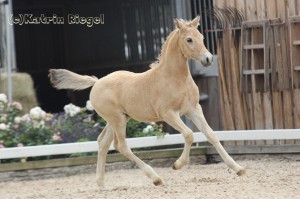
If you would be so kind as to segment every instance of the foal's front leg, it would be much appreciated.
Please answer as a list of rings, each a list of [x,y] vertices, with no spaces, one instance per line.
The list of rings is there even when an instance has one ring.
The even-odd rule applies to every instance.
[[[185,144],[184,149],[181,156],[180,156],[178,160],[174,163],[173,168],[175,170],[181,169],[184,166],[189,162],[189,159],[190,149],[194,139],[193,135],[193,131],[186,126],[181,119],[179,113],[173,112],[172,112],[165,115],[164,120],[166,122],[175,129],[180,132],[184,136],[185,140]]]
[[[193,122],[202,133],[206,136],[208,140],[216,149],[228,167],[235,171],[237,175],[241,175],[245,173],[245,169],[239,165],[230,157],[221,144],[218,138],[208,124],[203,114],[202,107],[198,104],[196,108],[188,113],[187,115]]]

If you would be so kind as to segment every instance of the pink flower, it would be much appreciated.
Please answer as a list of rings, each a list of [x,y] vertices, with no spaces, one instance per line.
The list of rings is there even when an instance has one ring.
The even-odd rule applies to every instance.
[[[23,109],[22,104],[16,101],[14,101],[11,105],[20,111],[24,110]]]
[[[23,143],[19,143],[18,142],[17,147],[24,147],[24,144]]]
[[[53,140],[56,141],[62,141],[62,139],[59,134],[54,134],[52,137]]]
[[[5,148],[4,143],[4,141],[2,140],[0,140],[0,149],[3,148]]]

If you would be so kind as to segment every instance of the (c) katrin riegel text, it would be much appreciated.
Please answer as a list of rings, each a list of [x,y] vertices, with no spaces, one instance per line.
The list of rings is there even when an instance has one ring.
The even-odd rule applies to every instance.
[[[38,16],[34,16],[33,14],[19,14],[17,15],[12,15],[9,19],[10,26],[11,25],[18,25],[39,24],[56,24],[58,25],[67,23],[70,24],[75,24],[86,25],[87,27],[91,27],[94,25],[104,24],[104,14],[101,14],[95,17],[87,17],[81,16],[78,14],[68,14],[66,18],[54,14],[50,16],[45,16],[47,15],[42,14]]]

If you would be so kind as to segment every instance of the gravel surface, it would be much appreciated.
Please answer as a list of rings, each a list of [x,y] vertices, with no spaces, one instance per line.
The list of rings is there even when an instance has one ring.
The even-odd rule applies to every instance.
[[[229,171],[223,162],[216,164],[194,164],[194,161],[189,165],[181,170],[175,171],[170,168],[155,168],[156,172],[164,179],[165,185],[155,187],[150,180],[138,169],[123,169],[119,167],[115,169],[110,169],[106,174],[106,187],[101,189],[96,186],[94,172],[79,172],[67,177],[57,177],[46,179],[17,180],[4,182],[0,182],[0,199],[44,198],[77,199],[91,198],[126,199],[168,198],[172,199],[197,198],[224,198],[228,199],[245,198],[276,198],[293,199],[300,198],[300,155],[258,155],[254,156],[236,156],[234,157],[240,165],[244,166],[247,170],[244,176],[239,177],[234,173]]]

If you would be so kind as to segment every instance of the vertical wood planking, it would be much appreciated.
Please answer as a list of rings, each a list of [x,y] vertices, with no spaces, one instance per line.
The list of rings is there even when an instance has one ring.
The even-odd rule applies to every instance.
[[[284,90],[283,93],[283,99],[284,105],[283,105],[284,123],[284,128],[287,129],[292,129],[293,127],[293,110],[292,103],[293,105],[292,92],[289,90]],[[285,143],[288,144],[294,144],[294,140],[286,140]]]
[[[300,89],[298,88],[296,89],[294,89],[293,96],[293,103],[294,101],[293,107],[294,105],[293,109],[295,110],[293,110],[294,114],[293,116],[294,122],[294,126],[295,124],[294,128],[300,128]]]
[[[286,6],[285,4],[286,0],[277,0],[277,17],[281,19],[283,20],[281,21],[286,21],[286,17],[285,19],[286,13]]]
[[[293,42],[295,41],[299,41],[300,39],[299,30],[300,32],[300,23],[289,23],[290,49],[290,65],[292,73],[293,81],[292,79],[292,84],[293,94],[292,92],[293,98],[293,117],[294,127],[296,128],[300,128],[300,92],[299,88],[300,86],[300,73],[299,71],[295,71],[294,68],[296,66],[300,66],[300,45],[294,45]],[[294,14],[290,9],[290,16],[298,14],[298,9],[297,11],[296,9]],[[295,0],[295,7],[297,8],[299,2]],[[294,140],[295,143],[299,144],[300,140]],[[291,143],[287,141],[288,145],[289,144]]]
[[[254,128],[257,129],[261,129],[265,128],[264,119],[264,114],[263,109],[264,111],[263,102],[263,95],[260,90],[259,92],[257,89],[262,83],[261,77],[254,75],[251,76],[252,92],[252,106],[254,118]],[[257,0],[255,1],[248,1],[246,2],[247,6],[245,7],[249,10],[247,10],[247,20],[251,21],[261,19],[265,16],[265,12],[261,7],[258,11],[258,6],[265,8],[264,7],[264,6],[260,4],[261,0]],[[259,54],[253,50],[252,49],[251,68],[252,70],[257,69],[257,68],[262,66],[259,61],[264,59],[258,59]],[[261,32],[256,30],[252,29],[252,44],[262,43],[262,37]],[[264,144],[264,141],[255,141],[255,145],[260,145]],[[255,60],[259,62],[255,64]]]
[[[248,114],[249,113],[247,105],[246,96],[246,94],[245,93],[241,93],[240,100],[241,98],[241,106],[243,117],[245,128],[246,129],[250,129],[250,118]],[[236,0],[235,3],[235,7],[245,15],[245,2],[244,0],[240,1],[241,0]],[[242,38],[240,38],[240,44],[238,50],[236,54],[236,56],[240,56],[241,57],[240,51],[242,50],[241,41]],[[240,65],[243,60],[239,59],[235,59],[237,60],[241,63],[238,64]],[[242,78],[241,80],[240,77],[241,79],[241,74],[239,79],[240,83],[239,85],[241,85]],[[242,71],[239,71],[240,75]],[[241,69],[239,68],[238,68],[239,70]]]
[[[256,0],[256,4],[257,8],[256,6],[257,14],[257,18],[258,20],[262,20],[266,19],[266,9],[265,0]]]
[[[232,72],[233,69],[234,71],[234,67],[233,64],[234,60],[232,60],[231,55],[230,49],[231,49],[232,42],[234,39],[232,35],[230,30],[228,31],[223,32],[224,55],[225,61],[225,65],[222,66],[224,66],[226,86],[228,95],[228,99],[230,104],[230,110],[232,117],[233,125],[232,127],[236,129],[236,122],[235,109],[232,105],[236,102],[235,89],[234,80],[232,79],[236,78]],[[225,4],[226,7],[234,7],[234,0],[227,0]],[[231,141],[229,142],[224,142],[224,145],[236,145],[236,142]]]
[[[283,126],[284,121],[283,116],[283,101],[282,94],[284,82],[283,81],[283,70],[282,51],[281,32],[284,27],[276,26],[271,30],[273,31],[274,41],[273,46],[274,44],[274,53],[276,66],[277,76],[277,81],[278,87],[272,90],[273,102],[272,106],[273,110],[273,116],[274,128],[279,129],[283,129],[284,125]],[[279,144],[282,142],[279,140],[274,141],[275,144]],[[278,17],[278,13],[276,13],[276,17]]]
[[[222,39],[218,39],[217,42],[217,48],[218,60],[219,78],[219,82],[221,93],[222,98],[221,99],[221,109],[223,113],[222,114],[222,124],[224,128],[224,130],[234,129],[233,118],[232,120],[232,115],[228,98],[228,96],[225,79],[224,68],[223,70],[224,65],[223,60],[224,60],[224,56],[223,51],[224,53],[224,48],[223,44]]]
[[[249,113],[247,103],[247,93],[242,93],[242,102],[244,113],[245,122],[246,128],[244,129],[252,129],[251,126],[251,118],[249,114],[247,113]]]
[[[278,1],[278,10],[279,14],[284,20],[286,22],[284,26],[280,30],[280,42],[282,47],[281,50],[282,59],[283,85],[282,98],[283,120],[283,124],[284,128],[293,128],[293,120],[292,116],[293,112],[292,101],[291,81],[292,77],[290,66],[289,54],[289,50],[287,50],[286,46],[289,46],[288,21],[288,16],[290,12],[289,4],[291,4],[292,3],[288,0],[284,1]]]
[[[214,0],[213,2],[215,7],[216,6],[218,8],[224,8],[225,6],[226,0]]]
[[[287,73],[289,78],[288,79],[286,83],[287,84],[288,84],[290,89],[289,90],[285,90],[283,94],[284,96],[284,112],[285,112],[284,116],[285,120],[284,122],[285,128],[294,128],[293,109],[293,84],[292,86],[293,79],[293,75],[291,67],[291,53],[290,48],[287,48],[286,53],[286,59],[287,67],[285,67],[286,73]],[[289,20],[289,16],[294,16],[295,14],[295,0],[287,0],[286,3],[286,16],[285,33],[285,42],[287,46],[291,46],[292,45],[291,38],[289,33],[291,29],[290,30],[291,27],[288,22]],[[289,144],[294,144],[294,140],[288,140],[284,143]]]
[[[265,3],[266,10],[266,14],[267,18],[272,19],[277,17],[277,0],[265,0],[266,4]]]
[[[265,129],[273,129],[272,111],[271,94],[270,92],[267,92],[263,94],[263,101],[264,111],[264,115]]]
[[[283,75],[282,77],[283,72],[282,55],[280,37],[281,26],[273,26],[271,30],[272,38],[271,45],[271,55],[270,55],[272,71],[276,72],[272,74],[273,76],[272,82],[274,82],[274,84],[272,84],[272,101],[273,121],[273,127],[276,129],[282,129],[283,127],[282,97],[281,93],[283,89]],[[280,18],[280,17],[278,13],[278,1],[282,2],[283,1],[277,0],[274,3],[273,0],[266,0],[267,4],[266,3],[267,11],[267,17],[271,19],[276,18]],[[278,144],[281,142],[275,139],[274,144]]]
[[[230,38],[233,38],[230,42],[230,56],[232,65],[231,66],[232,80],[233,98],[232,103],[233,101],[233,113],[235,125],[235,129],[245,129],[245,124],[244,113],[242,104],[241,99],[241,95],[239,91],[239,80],[240,82],[239,75],[239,63],[238,65],[239,60],[238,55],[239,55],[237,46],[235,46],[234,39],[231,33],[230,31],[229,34]],[[244,145],[244,141],[236,141],[235,145]]]
[[[295,89],[293,93],[294,111],[293,109],[294,113],[293,117],[294,119],[294,127],[296,128],[300,128],[300,89],[298,88],[299,89]],[[295,144],[300,144],[300,140],[295,140]]]
[[[220,80],[221,97],[224,103],[221,104],[224,113],[222,118],[226,117],[225,121],[229,115],[236,129],[238,129],[242,120],[245,128],[259,129],[268,128],[300,128],[300,91],[297,87],[293,90],[292,79],[297,77],[293,77],[291,66],[291,55],[295,59],[289,48],[291,38],[288,32],[288,16],[300,15],[300,0],[254,0],[250,1],[232,0],[227,1],[223,0],[215,0],[214,3],[218,7],[235,7],[244,13],[246,21],[252,21],[256,20],[280,18],[281,20],[286,22],[286,26],[273,26],[271,32],[268,38],[273,39],[270,42],[270,66],[272,70],[271,88],[270,92],[261,92],[259,86],[262,83],[260,77],[253,77],[259,75],[249,75],[252,86],[251,93],[241,93],[235,89],[240,82],[239,70],[236,66],[236,61],[243,61],[238,59],[239,53],[238,54],[239,47],[233,45],[233,34],[223,33],[222,50],[223,54],[222,65]],[[258,63],[254,63],[253,61],[259,60],[259,53],[251,52],[251,69],[257,69]],[[252,32],[252,41],[256,41],[260,40],[259,35]],[[293,144],[295,141],[287,141],[288,144]],[[266,144],[272,144],[272,141],[267,141]],[[235,97],[240,96],[240,101]],[[230,110],[228,114],[225,109]],[[296,59],[300,58],[300,54]],[[246,144],[254,144],[250,142]],[[231,68],[228,69],[228,64]]]
[[[254,108],[252,101],[253,103],[253,98],[252,93],[246,93],[245,96],[247,103],[248,114],[251,119],[250,120],[250,129],[255,129],[254,116],[253,118]],[[246,143],[245,141],[246,145],[255,145],[256,142],[254,141],[246,141]]]
[[[227,6],[225,7],[235,7],[235,0],[227,0],[225,5]]]
[[[268,129],[273,128],[272,109],[271,104],[271,95],[269,85],[269,69],[270,65],[269,54],[269,47],[271,39],[270,36],[270,30],[268,24],[265,24],[263,30],[264,30],[262,34],[260,35],[263,35],[263,38],[257,40],[262,40],[265,45],[264,54],[260,54],[256,60],[262,60],[259,64],[260,66],[264,66],[265,73],[263,78],[259,81],[263,81],[264,87],[264,88],[260,90],[262,94],[263,108],[262,106],[264,121],[263,119],[264,124],[260,126],[265,126],[262,128]],[[264,3],[262,6],[262,10],[259,11],[258,16],[261,16],[261,20],[265,19],[266,15],[264,7]],[[257,39],[261,36],[257,35]],[[257,119],[260,121],[261,117]]]
[[[246,16],[245,16],[247,21],[250,21],[257,20],[257,16],[256,12],[257,14],[256,8],[257,8],[256,4],[256,0],[252,0],[250,1],[245,1],[245,6]]]
[[[261,92],[265,89],[263,88],[264,82],[264,76],[262,75],[252,75],[252,91],[253,99],[255,127],[257,129],[264,129],[265,125],[264,124],[264,117],[263,96],[263,92]],[[252,50],[253,56],[251,59],[251,68],[252,70],[257,69],[262,69],[264,65],[264,60],[265,58],[263,52],[260,51],[262,50]],[[264,42],[263,34],[263,30],[260,26],[260,28],[252,28],[252,44],[263,44]]]
[[[219,39],[219,50],[221,50],[222,54],[222,59],[220,63],[218,61],[219,67],[219,76],[221,75],[219,84],[221,89],[222,89],[223,101],[223,123],[222,125],[227,129],[234,129],[234,122],[232,112],[232,96],[230,79],[227,78],[230,76],[230,70],[231,63],[230,65],[231,60],[227,58],[228,56],[227,52],[228,46],[227,42],[225,38],[227,38],[227,32],[222,32],[222,39]],[[226,0],[218,0],[218,4],[219,2],[218,8],[225,8],[226,6]]]
[[[235,6],[239,11],[240,9],[241,13],[244,13],[245,15],[245,1],[243,0],[239,1],[241,0],[236,0],[235,2]]]
[[[292,104],[292,96],[290,91],[288,90],[284,90],[283,92],[284,108],[283,106],[284,118],[284,128],[288,129],[292,129],[293,127],[293,121]]]
[[[229,31],[224,31],[223,34],[223,39],[222,41],[224,57],[223,62],[223,71],[225,84],[227,91],[227,102],[229,106],[229,110],[231,113],[232,115],[233,111],[233,109],[232,102],[233,104],[232,82],[231,64],[230,53],[230,43],[231,37],[230,39]],[[233,128],[235,128],[234,124],[234,120],[233,123]]]
[[[296,11],[295,15],[300,15],[300,0],[295,0],[296,7]]]
[[[296,4],[296,0],[287,0],[287,7],[288,15],[286,16],[295,16],[297,12],[296,9],[297,8]]]
[[[290,39],[290,53],[291,63],[290,63],[292,74],[293,79],[292,83],[293,93],[293,114],[294,124],[295,128],[299,128],[300,124],[299,118],[300,112],[300,97],[299,93],[300,81],[300,73],[299,71],[295,71],[294,68],[296,66],[300,66],[300,46],[298,45],[293,45],[294,40],[295,41],[299,41],[300,39],[299,30],[300,32],[300,23],[289,23],[289,29],[290,35],[289,33]],[[299,140],[295,141],[295,142],[299,143]]]
[[[237,48],[234,47],[234,40],[231,40],[230,54],[232,62],[231,70],[232,74],[232,78],[233,100],[233,112],[235,125],[235,129],[239,129],[240,130],[245,129],[244,115],[241,100],[241,96],[240,94],[238,85],[239,85],[238,63],[238,55]]]
[[[284,127],[283,123],[282,100],[281,92],[274,92],[272,93],[273,99],[273,105],[274,121],[274,128],[277,129],[283,129]]]

